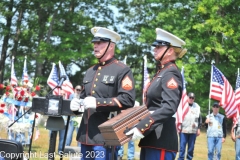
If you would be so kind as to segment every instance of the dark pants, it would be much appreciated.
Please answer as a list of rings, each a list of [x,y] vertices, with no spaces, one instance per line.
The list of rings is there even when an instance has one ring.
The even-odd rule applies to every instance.
[[[174,160],[176,156],[176,152],[172,152],[160,149],[148,148],[141,148],[140,156],[140,160]]]
[[[81,150],[82,156],[81,160],[111,160],[112,156],[111,151],[112,153],[112,148],[100,146],[93,146],[81,144]],[[119,147],[114,147],[115,151],[114,152],[114,160],[117,160],[117,155]]]
[[[195,142],[196,138],[196,134],[189,134],[185,133],[181,133],[179,134],[180,142],[180,147],[179,156],[178,160],[184,160],[185,155],[185,151],[186,145],[188,145],[187,156],[187,160],[192,160],[193,156]]]

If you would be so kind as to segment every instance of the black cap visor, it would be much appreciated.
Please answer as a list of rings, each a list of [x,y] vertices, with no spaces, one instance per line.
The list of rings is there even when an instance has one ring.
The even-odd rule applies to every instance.
[[[111,39],[102,37],[94,37],[91,42],[94,43],[94,42],[98,42],[102,41],[109,42],[111,41]]]
[[[164,41],[158,40],[154,40],[156,41],[152,43],[152,46],[156,47],[159,46],[171,46],[171,43]]]
[[[191,92],[189,94],[188,92],[188,97],[192,97],[195,98],[195,94]]]
[[[214,102],[212,106],[213,107],[217,107],[218,108],[219,107],[219,103],[218,102]]]

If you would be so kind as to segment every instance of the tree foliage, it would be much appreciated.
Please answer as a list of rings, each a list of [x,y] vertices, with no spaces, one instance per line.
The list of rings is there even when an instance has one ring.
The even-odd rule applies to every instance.
[[[141,102],[142,88],[142,76],[143,56],[148,54],[148,69],[152,77],[156,71],[156,63],[152,55],[151,43],[156,39],[155,28],[162,28],[178,36],[186,42],[187,54],[181,59],[177,61],[179,68],[185,66],[185,78],[187,82],[187,90],[196,93],[197,101],[203,109],[202,111],[207,113],[210,81],[211,62],[214,60],[218,68],[223,72],[234,88],[235,86],[236,74],[240,59],[238,55],[240,35],[238,24],[240,19],[239,15],[240,9],[240,1],[234,0],[204,0],[200,1],[178,0],[164,0],[160,1],[154,0],[99,0],[95,1],[91,0],[86,1],[70,0],[60,1],[62,0],[2,0],[0,3],[0,41],[1,48],[0,71],[0,82],[10,77],[10,61],[12,56],[16,56],[15,63],[16,74],[21,78],[24,56],[28,56],[28,73],[34,77],[39,77],[44,85],[51,70],[51,62],[58,63],[59,59],[65,67],[70,78],[74,85],[79,84],[82,80],[85,70],[97,61],[92,54],[92,46],[91,42],[92,36],[90,29],[94,26],[101,26],[113,29],[121,34],[122,38],[116,51],[116,57],[121,60],[127,55],[127,63],[132,69],[136,83],[137,93],[137,100]],[[77,72],[73,74],[73,65],[79,68]]]
[[[155,63],[152,56],[149,54],[151,50],[150,45],[156,39],[155,28],[162,28],[176,35],[185,41],[188,52],[183,58],[178,60],[177,63],[179,67],[184,66],[185,68],[185,79],[187,82],[187,90],[196,93],[197,101],[203,109],[202,110],[206,115],[208,108],[211,66],[211,62],[215,61],[216,65],[224,74],[233,86],[235,88],[236,74],[240,59],[238,55],[239,47],[238,45],[240,36],[238,24],[240,17],[238,16],[240,9],[240,2],[233,0],[206,0],[198,1],[176,0],[172,1],[166,0],[159,1],[155,0],[132,0],[127,2],[123,0],[113,1],[113,4],[118,6],[119,10],[118,23],[123,25],[126,31],[125,38],[129,44],[135,46],[135,58],[138,62],[136,67],[140,69],[141,61],[144,54],[148,54],[148,58],[151,63]],[[138,76],[139,70],[135,72],[135,79],[142,79]],[[132,52],[124,50],[123,54],[132,55]],[[153,67],[151,74],[155,72],[155,67]],[[137,51],[139,47],[141,51]]]
[[[84,71],[91,65],[96,62],[92,54],[92,46],[91,41],[92,35],[89,29],[95,26],[113,27],[112,24],[114,23],[112,10],[108,6],[108,1],[94,1],[90,0],[85,2],[81,2],[76,0],[69,0],[63,1],[55,0],[51,1],[25,0],[13,0],[11,1],[0,1],[1,13],[3,21],[0,22],[1,28],[0,35],[5,43],[2,43],[1,64],[0,69],[3,73],[0,77],[1,81],[10,77],[9,62],[12,56],[17,57],[14,64],[23,64],[24,56],[27,55],[29,63],[28,64],[29,74],[40,78],[44,83],[46,81],[51,69],[51,63],[53,62],[57,63],[60,59],[71,78],[72,65],[74,64],[80,68],[74,84],[76,84],[80,81]],[[16,73],[20,77],[22,73],[21,69],[23,65],[15,65]],[[2,8],[9,8],[7,11]],[[8,71],[5,75],[3,71]],[[9,25],[7,22],[9,18]]]

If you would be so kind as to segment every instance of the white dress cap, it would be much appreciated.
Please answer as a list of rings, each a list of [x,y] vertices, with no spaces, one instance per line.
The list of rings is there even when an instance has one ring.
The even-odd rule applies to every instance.
[[[181,46],[186,44],[183,40],[172,34],[162,29],[158,28],[156,28],[156,33],[157,35],[156,40],[168,42],[172,45],[171,46],[179,47],[181,48],[183,47]]]
[[[101,38],[107,38],[111,40],[111,41],[115,43],[121,39],[120,35],[117,33],[113,31],[106,28],[100,27],[93,27],[91,30],[91,32],[94,36],[95,37],[92,42],[101,41],[100,37]]]

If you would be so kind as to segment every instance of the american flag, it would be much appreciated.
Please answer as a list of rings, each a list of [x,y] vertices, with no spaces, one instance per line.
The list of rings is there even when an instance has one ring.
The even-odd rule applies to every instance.
[[[29,79],[27,71],[26,58],[25,56],[24,64],[22,77],[22,81],[25,82],[29,80]]]
[[[238,106],[237,109],[237,111],[233,119],[233,122],[235,126],[237,123],[238,117],[239,119],[240,107],[240,75],[238,70],[238,73],[236,81],[235,94],[236,106]]]
[[[143,81],[144,81],[143,84],[143,104],[144,102],[144,95],[148,85],[149,85],[150,81],[150,80],[149,76],[150,78],[147,68],[147,57],[145,54],[144,59],[144,69],[143,67],[144,72],[143,70],[144,74]]]
[[[14,56],[12,59],[11,73],[11,79],[10,84],[12,85],[16,85],[17,87],[17,79],[15,74],[14,65]]]
[[[237,106],[235,102],[235,95],[232,87],[226,78],[220,70],[212,64],[212,67],[210,91],[209,97],[220,102],[220,104],[225,111],[227,118],[232,118],[235,114],[237,110]]]
[[[189,110],[188,98],[187,93],[185,80],[184,75],[184,67],[182,67],[181,73],[183,82],[183,86],[182,95],[179,106],[178,107],[176,114],[176,127],[178,132],[182,131],[181,130],[181,125],[185,117]]]
[[[59,82],[58,73],[57,68],[55,63],[53,63],[52,69],[48,78],[47,83],[50,87],[51,88],[53,89],[54,87],[53,94],[55,95],[59,95],[60,93],[60,92],[59,88],[55,88],[58,84]]]
[[[67,94],[69,98],[69,95],[74,93],[73,85],[72,84],[69,79],[69,77],[68,77],[64,68],[60,61],[59,60],[60,75],[60,77],[64,75],[66,76],[66,79],[63,83],[61,89],[62,87],[62,91],[63,89]]]

